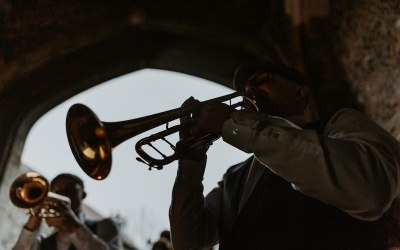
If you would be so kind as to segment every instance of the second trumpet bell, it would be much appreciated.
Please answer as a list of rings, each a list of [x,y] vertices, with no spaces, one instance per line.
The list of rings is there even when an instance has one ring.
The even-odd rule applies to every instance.
[[[49,183],[46,178],[39,174],[40,173],[30,171],[23,174],[16,178],[12,184],[9,191],[9,196],[11,201],[15,206],[19,208],[28,210],[30,214],[39,216],[40,217],[54,217],[59,216],[59,212],[54,209],[53,207],[46,204],[46,201],[50,200],[54,203],[60,202],[64,202],[70,204],[71,202],[69,198],[52,192],[50,192],[50,187]],[[34,207],[41,206],[40,212],[36,213],[34,211]]]
[[[20,176],[15,180],[10,188],[10,194],[9,192],[10,199],[14,205],[20,208],[26,209],[31,208],[41,203],[46,197],[49,190],[49,184],[47,180],[41,175],[35,172],[27,172]]]

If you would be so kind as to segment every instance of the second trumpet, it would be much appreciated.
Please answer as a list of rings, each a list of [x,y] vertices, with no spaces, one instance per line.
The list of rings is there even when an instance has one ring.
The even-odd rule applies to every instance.
[[[64,202],[70,204],[71,202],[69,198],[52,192],[50,192],[50,186],[48,181],[43,176],[36,172],[26,172],[14,180],[10,188],[9,193],[10,199],[13,204],[19,208],[28,210],[29,213],[40,217],[56,217],[60,215],[57,210],[50,206],[46,203],[53,203]],[[39,211],[35,212],[35,207],[40,207]]]

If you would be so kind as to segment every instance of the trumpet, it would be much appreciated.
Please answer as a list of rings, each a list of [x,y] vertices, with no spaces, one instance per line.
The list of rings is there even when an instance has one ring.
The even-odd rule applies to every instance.
[[[43,218],[48,217],[56,217],[61,215],[59,213],[50,203],[64,202],[70,205],[71,202],[69,198],[52,192],[50,192],[50,187],[49,183],[46,178],[36,172],[26,172],[14,180],[10,188],[9,192],[9,196],[12,203],[17,207],[28,210],[31,215],[38,216]],[[38,213],[34,211],[34,207],[39,205],[43,206]]]
[[[212,134],[206,134],[199,136],[192,136],[183,140],[178,141],[175,145],[165,138],[170,135],[178,132],[190,124],[184,124],[168,127],[168,123],[174,120],[199,112],[204,105],[211,103],[221,103],[226,102],[238,97],[242,97],[247,102],[243,101],[229,105],[233,108],[244,108],[250,106],[255,110],[259,110],[255,98],[247,93],[242,93],[237,92],[194,104],[147,116],[130,120],[115,122],[102,122],[91,109],[82,104],[75,104],[71,106],[67,114],[66,121],[66,130],[69,143],[73,155],[84,172],[93,179],[101,180],[107,177],[111,169],[112,159],[111,150],[126,140],[163,124],[167,124],[167,128],[160,132],[139,140],[135,145],[135,149],[139,156],[137,160],[149,166],[149,170],[155,168],[160,170],[164,166],[193,152],[201,148],[211,145],[219,136]],[[170,155],[164,154],[151,143],[162,140],[170,146],[174,153]],[[156,158],[149,155],[142,147],[147,146],[152,148],[161,155],[161,158]]]

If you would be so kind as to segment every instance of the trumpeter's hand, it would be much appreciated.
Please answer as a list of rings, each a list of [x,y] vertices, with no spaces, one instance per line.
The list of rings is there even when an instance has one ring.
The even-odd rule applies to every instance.
[[[28,220],[24,226],[24,228],[32,232],[38,230],[41,224],[42,220],[43,219],[39,216],[42,206],[40,205],[33,207],[30,212],[30,216]]]
[[[69,204],[65,202],[57,200],[58,201],[51,202],[53,201],[48,201],[48,206],[52,209],[53,209],[57,212],[58,216],[51,217],[45,217],[46,222],[48,226],[57,228],[57,229],[63,233],[68,234],[75,232],[82,224],[71,208]]]
[[[224,122],[230,118],[230,114],[235,110],[228,105],[221,103],[211,103],[205,105],[198,114],[191,128],[191,132],[194,134],[198,134],[207,133],[213,134],[221,136],[223,126]]]

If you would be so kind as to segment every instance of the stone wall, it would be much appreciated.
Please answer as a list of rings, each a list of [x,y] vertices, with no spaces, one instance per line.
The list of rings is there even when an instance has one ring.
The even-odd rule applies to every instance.
[[[356,93],[357,100],[364,108],[364,112],[400,140],[400,1],[365,0],[359,1],[343,1],[332,1],[333,42],[335,54],[343,69],[345,78],[349,82],[354,93]]]

